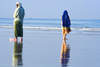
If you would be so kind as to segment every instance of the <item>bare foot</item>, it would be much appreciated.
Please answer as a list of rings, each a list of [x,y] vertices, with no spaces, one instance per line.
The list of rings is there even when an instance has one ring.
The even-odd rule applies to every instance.
[[[10,38],[10,41],[17,41],[17,39],[15,37],[14,39]]]
[[[14,41],[17,41],[16,37],[15,39],[14,37]]]

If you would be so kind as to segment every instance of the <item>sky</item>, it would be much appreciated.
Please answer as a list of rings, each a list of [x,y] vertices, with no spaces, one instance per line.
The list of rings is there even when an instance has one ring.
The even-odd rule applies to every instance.
[[[97,18],[95,19],[100,19],[100,0],[0,0],[0,18],[13,18],[13,14],[16,8],[16,2],[21,2],[23,7],[25,10],[25,18],[39,18],[43,19],[41,18],[48,19],[60,19],[62,15],[64,10],[67,10],[69,15],[71,19],[93,19]]]

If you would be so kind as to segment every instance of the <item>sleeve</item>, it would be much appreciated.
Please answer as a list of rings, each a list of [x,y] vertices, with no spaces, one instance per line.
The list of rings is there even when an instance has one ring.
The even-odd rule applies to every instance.
[[[20,13],[19,9],[16,9],[14,13],[14,16],[13,17],[15,18],[19,17],[19,11]]]

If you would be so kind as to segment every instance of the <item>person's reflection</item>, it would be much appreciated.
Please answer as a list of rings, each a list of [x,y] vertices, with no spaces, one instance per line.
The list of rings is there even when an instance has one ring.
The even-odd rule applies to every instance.
[[[67,45],[65,40],[63,40],[61,52],[61,60],[60,58],[61,66],[63,67],[67,67],[69,65],[67,65],[69,61],[70,54],[70,50],[69,45]]]
[[[23,43],[21,42],[14,42],[13,57],[13,60],[12,65],[15,66],[23,65],[22,60],[22,49]]]

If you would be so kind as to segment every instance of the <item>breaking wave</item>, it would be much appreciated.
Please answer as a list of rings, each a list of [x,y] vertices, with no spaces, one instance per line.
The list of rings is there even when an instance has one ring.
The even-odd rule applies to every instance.
[[[62,28],[49,27],[24,27],[22,28],[29,29],[46,29],[57,30],[61,30]],[[70,28],[73,30],[96,30],[100,31],[100,28]],[[14,26],[0,26],[0,28],[14,28]]]

